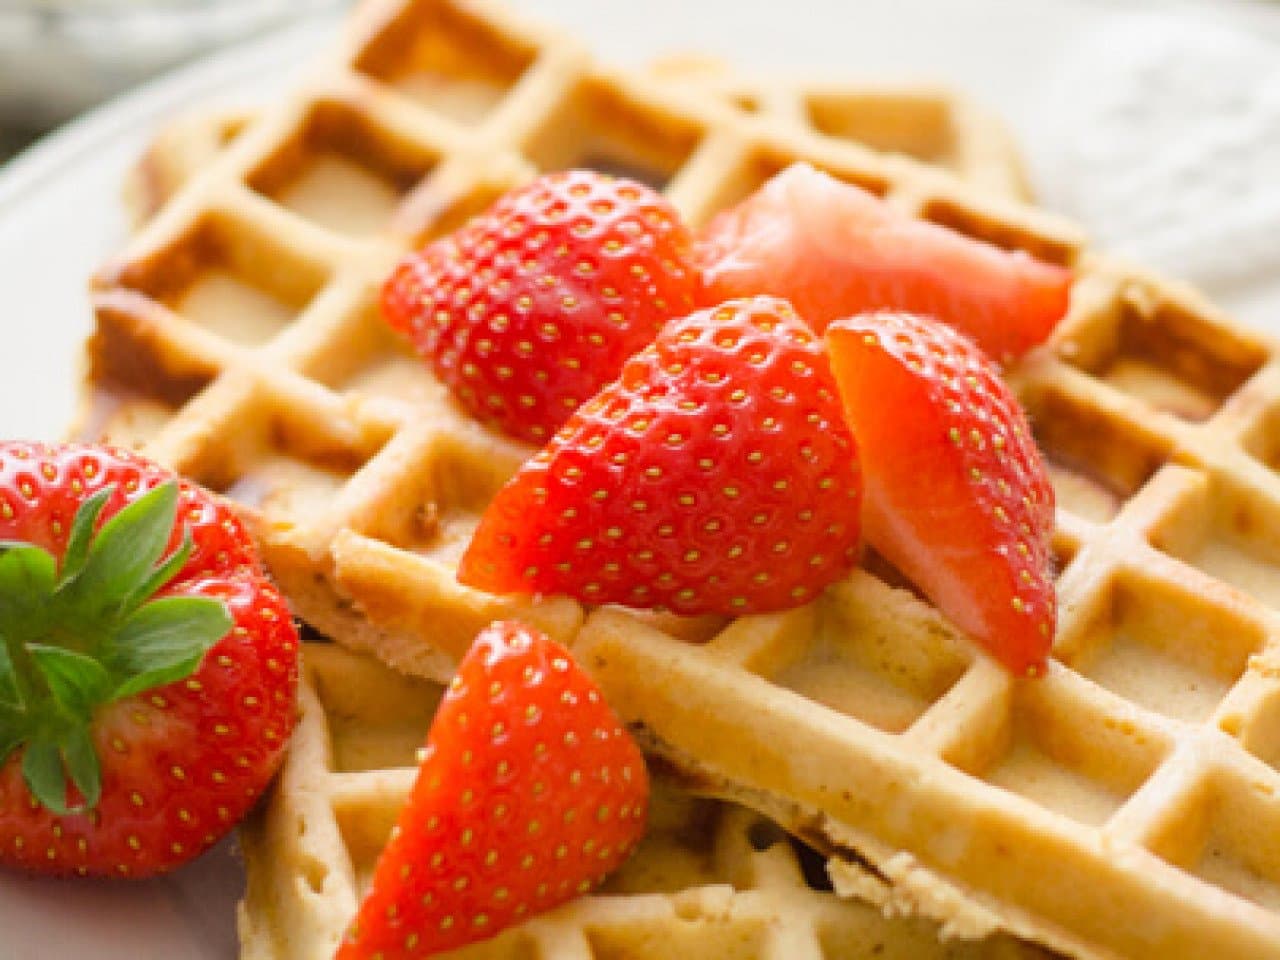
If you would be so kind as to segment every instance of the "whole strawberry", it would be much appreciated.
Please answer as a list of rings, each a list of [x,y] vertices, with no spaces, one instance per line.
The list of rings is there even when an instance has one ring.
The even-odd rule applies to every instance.
[[[868,542],[904,572],[954,621],[1016,674],[1041,673],[1053,640],[1056,606],[1050,541],[1054,522],[1054,493],[1023,411],[993,364],[971,340],[936,320],[906,314],[876,313],[836,321],[827,330],[827,341],[844,406],[863,453],[866,482],[865,526]]]
[[[508,926],[591,890],[628,857],[645,829],[649,783],[641,753],[592,682],[562,646],[520,623],[496,623],[481,633],[464,659],[435,715],[416,782],[380,860],[355,922],[338,951],[336,960],[395,960],[432,955],[492,936]]]
[[[461,562],[458,577],[464,584],[498,593],[565,594],[591,604],[613,602],[641,608],[663,607],[682,614],[766,612],[806,603],[851,567],[856,557],[861,487],[857,456],[822,345],[784,300],[759,297],[726,303],[667,323],[654,344],[628,362],[618,379],[580,409],[557,436],[510,481],[487,509]]]
[[[266,579],[241,523],[207,493],[130,454],[108,449],[10,442],[0,445],[0,862],[46,874],[142,877],[172,869],[208,848],[243,816],[272,777],[293,727],[297,670],[297,635],[284,600]]]
[[[647,186],[584,170],[545,175],[510,193],[455,234],[403,259],[383,290],[383,314],[392,327],[406,334],[470,414],[518,438],[542,444],[586,398],[616,376],[626,359],[651,341],[667,318],[691,311],[699,279],[688,263],[692,238],[671,205]]]

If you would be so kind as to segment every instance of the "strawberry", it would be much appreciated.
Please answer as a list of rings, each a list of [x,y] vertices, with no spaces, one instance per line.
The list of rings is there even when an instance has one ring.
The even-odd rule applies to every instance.
[[[415,784],[375,868],[372,884],[335,960],[392,960],[430,955],[495,935],[505,927],[591,890],[628,857],[644,831],[648,802],[648,780],[642,754],[591,681],[562,646],[523,624],[504,621],[483,630],[461,664],[435,715]]]
[[[406,334],[461,403],[476,419],[496,425],[516,438],[543,443],[582,402],[615,377],[627,358],[650,342],[668,317],[692,310],[698,279],[689,265],[691,236],[670,204],[645,185],[586,171],[547,174],[509,193],[459,231],[403,259],[383,288],[383,314],[392,327]]]
[[[484,515],[459,566],[459,581],[498,593],[567,594],[589,603],[615,602],[635,607],[664,607],[681,614],[720,613],[733,615],[787,608],[807,601],[850,568],[855,559],[861,486],[854,443],[844,422],[835,385],[819,341],[783,300],[760,297],[729,303],[668,322],[653,345],[629,361],[618,378],[578,411],[561,432],[501,490]]]
[[[923,590],[952,621],[983,644],[1011,670],[1018,674],[1042,672],[1055,626],[1055,600],[1050,542],[1054,519],[1054,494],[1024,413],[990,361],[968,338],[937,322],[905,314],[871,314],[833,322],[826,334],[832,365],[849,422],[862,450],[866,485],[866,539]]]
[[[298,637],[284,600],[265,577],[242,524],[210,494],[129,453],[86,446],[0,443],[0,862],[45,874],[143,877],[172,869],[208,848],[243,816],[275,772],[294,723]]]
[[[700,238],[696,258],[704,271],[706,302],[715,303],[726,298],[765,293],[785,297],[821,332],[831,320],[877,309],[903,310],[935,316],[976,340],[991,356],[1006,362],[1045,340],[1067,309],[1071,276],[1068,270],[964,236],[947,228],[911,218],[866,191],[841,182],[806,165],[795,165],[780,173],[740,205],[714,218]]]

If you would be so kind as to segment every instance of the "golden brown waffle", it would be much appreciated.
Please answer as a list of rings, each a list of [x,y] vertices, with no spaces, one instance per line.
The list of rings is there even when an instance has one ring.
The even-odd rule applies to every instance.
[[[769,123],[858,144],[886,154],[900,154],[951,171],[973,189],[1008,199],[1027,201],[1032,197],[1019,151],[1005,125],[995,116],[950,88],[921,83],[907,84],[882,81],[851,83],[849,79],[741,76],[713,58],[694,54],[664,58],[652,65],[649,72],[655,79],[687,89],[702,89],[745,112],[767,118]]]
[[[742,797],[782,821],[859,853],[875,868],[847,879],[851,890],[903,909],[941,916],[957,891],[990,912],[989,921],[1082,957],[1259,957],[1280,955],[1280,776],[1280,619],[1277,450],[1280,374],[1276,345],[1237,327],[1185,290],[1081,254],[1070,314],[1052,341],[1016,371],[1016,385],[1051,462],[1058,495],[1059,628],[1048,678],[1018,682],[964,644],[926,604],[862,571],[807,609],[733,623],[702,647],[681,644],[615,610],[592,614],[575,649],[599,678],[622,715],[643,729],[649,746],[724,795]]]
[[[169,121],[148,145],[144,153],[129,171],[124,186],[125,207],[137,229],[146,224],[184,183],[203,169],[253,121],[253,112],[246,109],[198,110]]]
[[[365,6],[342,53],[310,90],[262,119],[219,156],[99,279],[91,377],[99,392],[86,432],[135,441],[166,425],[150,451],[255,508],[258,532],[277,576],[306,619],[411,671],[445,676],[450,662],[420,640],[455,655],[491,616],[522,612],[563,639],[581,623],[581,609],[564,601],[529,608],[457,588],[451,566],[480,508],[529,451],[477,428],[449,404],[439,387],[383,328],[376,315],[376,287],[399,251],[413,241],[444,231],[538,168],[584,163],[624,170],[664,184],[673,201],[696,223],[746,193],[795,158],[808,158],[860,184],[907,200],[922,167],[904,158],[884,155],[795,121],[796,93],[775,93],[754,112],[704,78],[693,89],[597,68],[570,40],[516,22],[485,5],[402,1]],[[842,115],[845,129],[976,173],[975,110],[934,93],[850,93],[841,114],[827,90],[825,124]],[[197,146],[163,156],[208,155],[230,128],[225,125],[178,141]],[[896,116],[892,128],[855,118]],[[935,215],[951,210],[940,197]]]
[[[820,858],[756,813],[729,803],[696,798],[658,775],[648,834],[634,857],[596,894],[582,898],[453,956],[489,960],[654,960],[679,955],[709,960],[1034,960],[1048,955],[1000,936],[980,943],[942,942],[937,926],[920,920],[887,919],[869,905],[843,900],[831,891]],[[415,757],[443,688],[429,681],[405,679],[372,659],[330,644],[305,645],[300,722],[283,772],[267,803],[240,832],[248,873],[247,895],[239,913],[243,960],[329,960],[357,905],[415,773]]]
[[[99,280],[92,369],[98,391],[85,432],[147,441],[147,451],[243,502],[281,584],[308,621],[409,671],[440,677],[487,620],[517,614],[576,645],[618,708],[673,765],[834,848],[858,853],[837,873],[844,888],[898,909],[942,918],[965,934],[1000,926],[1082,957],[1251,958],[1280,955],[1280,653],[1280,532],[1280,368],[1276,343],[1240,329],[1191,292],[1088,252],[1073,226],[978,191],[906,157],[886,155],[728,106],[714,95],[601,69],[570,43],[476,3],[392,0],[366,7],[341,55],[302,96],[262,118],[190,183]],[[790,613],[723,624],[594,612],[562,599],[533,605],[460,588],[452,569],[482,506],[529,451],[471,424],[376,319],[376,286],[404,245],[451,228],[506,186],[540,168],[589,163],[645,172],[697,224],[794,159],[807,159],[923,218],[1076,270],[1070,312],[1053,339],[1013,373],[1058,487],[1061,626],[1047,679],[1014,682],[878,565],[854,575],[818,603]],[[366,173],[368,196],[390,210],[390,230],[356,238],[335,229],[327,191],[308,188],[318,171],[354,160]],[[677,642],[675,635],[712,638],[704,647]]]
[[[700,88],[742,111],[768,118],[769,122],[806,130],[810,134],[851,141],[887,153],[900,153],[950,170],[973,187],[1011,199],[1030,200],[1030,191],[1017,147],[999,119],[953,91],[937,86],[781,78],[743,80],[717,61],[692,55],[668,58],[654,64],[648,72],[655,79],[687,89]],[[126,204],[137,226],[144,225],[185,182],[200,171],[254,119],[252,111],[229,109],[218,111],[196,111],[170,122],[156,137],[130,173],[125,188]],[[340,188],[343,181],[323,182],[322,187]]]

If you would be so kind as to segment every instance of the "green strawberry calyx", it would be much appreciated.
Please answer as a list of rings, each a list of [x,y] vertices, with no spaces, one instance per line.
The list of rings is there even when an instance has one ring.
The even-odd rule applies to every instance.
[[[0,541],[0,766],[19,748],[23,748],[22,773],[31,795],[57,816],[93,809],[101,796],[101,767],[90,733],[96,708],[184,678],[196,670],[205,653],[229,632],[234,623],[226,604],[209,597],[154,596],[182,570],[193,549],[190,528],[184,525],[182,545],[165,555],[177,517],[179,490],[176,481],[160,485],[121,509],[94,532],[100,516],[115,489],[108,485],[84,501],[77,510],[61,563],[48,551],[26,542]],[[68,804],[69,783],[79,795],[79,804]]]

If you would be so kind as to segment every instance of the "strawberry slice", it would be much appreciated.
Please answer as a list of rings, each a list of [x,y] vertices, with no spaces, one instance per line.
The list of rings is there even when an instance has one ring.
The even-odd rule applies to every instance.
[[[866,486],[865,530],[868,541],[919,586],[950,619],[984,645],[1013,672],[1020,674],[1042,672],[1056,623],[1050,538],[1054,520],[1054,494],[1024,413],[990,361],[971,341],[942,324],[906,314],[870,314],[834,322],[825,333],[833,368],[849,421],[862,451]]]
[[[404,259],[384,286],[383,315],[392,327],[406,334],[471,415],[523,440],[543,443],[581,403],[616,376],[627,358],[650,342],[667,318],[691,311],[698,280],[690,262],[692,238],[671,204],[645,185],[588,171],[547,174],[508,194],[458,232]]]
[[[414,787],[375,869],[372,884],[335,960],[393,960],[431,955],[493,936],[506,927],[593,889],[630,855],[643,832],[648,808],[648,780],[642,754],[591,681],[562,646],[523,624],[504,621],[484,630],[463,660],[435,715]]]
[[[1063,268],[1037,261],[1021,251],[1010,252],[942,227],[906,216],[872,194],[803,165],[792,165],[739,205],[713,219],[700,238],[696,256],[704,272],[705,302],[763,293],[785,297],[820,332],[832,320],[870,310],[895,309],[935,316],[975,339],[989,355],[1006,362],[1045,340],[1067,309],[1071,274]]]
[[[591,604],[614,602],[641,608],[663,607],[681,614],[765,612],[805,603],[849,569],[855,560],[861,487],[855,449],[820,342],[783,300],[760,297],[726,304],[669,322],[652,346],[628,362],[619,379],[586,404],[562,431],[509,482],[487,509],[460,564],[458,578],[463,583],[496,593],[565,594]]]

